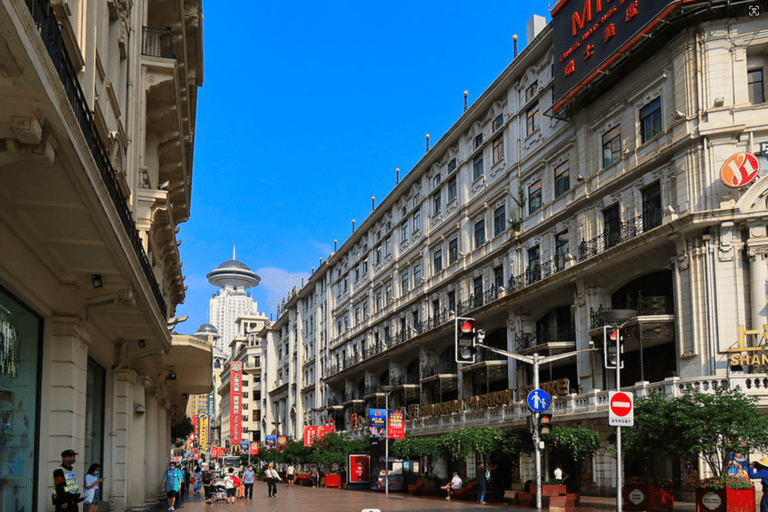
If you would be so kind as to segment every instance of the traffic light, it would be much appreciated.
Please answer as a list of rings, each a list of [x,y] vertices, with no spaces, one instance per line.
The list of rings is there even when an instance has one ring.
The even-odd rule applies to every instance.
[[[625,366],[620,356],[623,352],[623,346],[626,333],[623,329],[614,328],[609,326],[604,326],[604,344],[605,366],[608,369],[615,369],[619,363],[621,369]]]
[[[475,356],[477,352],[476,344],[478,333],[477,322],[472,318],[457,317],[455,320],[455,359],[457,363],[471,364],[475,363]]]
[[[552,421],[552,413],[548,412],[540,413],[539,420],[539,434],[542,435],[551,433]]]

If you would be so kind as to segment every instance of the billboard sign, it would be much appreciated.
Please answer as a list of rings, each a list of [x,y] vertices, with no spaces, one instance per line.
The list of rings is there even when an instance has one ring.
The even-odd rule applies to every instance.
[[[232,361],[230,365],[230,443],[237,446],[242,440],[242,377],[243,363],[240,361]]]
[[[634,46],[643,40],[645,36],[685,3],[694,0],[560,0],[551,12],[553,21],[555,61],[554,66],[555,112]]]
[[[205,452],[208,448],[209,436],[209,416],[207,412],[202,412],[199,416],[199,444],[201,451]]]
[[[318,432],[319,426],[306,426],[304,429],[304,446],[313,446],[314,440],[318,438]]]
[[[370,455],[366,454],[349,454],[348,455],[348,484],[366,484],[370,483]]]
[[[405,439],[405,424],[404,411],[400,409],[398,410],[393,410],[388,412],[388,437],[392,439]]]
[[[386,437],[386,431],[387,411],[384,409],[369,409],[369,428],[371,437]]]
[[[727,158],[721,167],[720,174],[721,182],[727,187],[735,189],[746,187],[756,179],[760,171],[760,161],[755,155],[745,152],[739,152]]]

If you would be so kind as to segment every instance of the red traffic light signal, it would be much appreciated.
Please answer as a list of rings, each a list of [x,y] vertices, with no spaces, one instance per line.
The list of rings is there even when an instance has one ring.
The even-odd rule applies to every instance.
[[[470,333],[474,334],[477,328],[477,322],[471,319],[462,319],[460,327],[460,331],[464,334],[468,334]]]
[[[477,350],[476,346],[478,330],[478,323],[472,318],[467,318],[457,317],[455,320],[455,359],[457,363],[472,364],[476,362],[475,357]]]

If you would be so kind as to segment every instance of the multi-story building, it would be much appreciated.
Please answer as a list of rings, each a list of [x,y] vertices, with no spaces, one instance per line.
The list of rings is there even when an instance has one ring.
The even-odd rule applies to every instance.
[[[236,320],[242,315],[258,314],[258,304],[253,298],[248,290],[257,286],[261,278],[244,263],[236,259],[234,247],[232,259],[224,262],[215,269],[206,275],[210,283],[220,288],[212,297],[209,302],[209,322],[217,328],[220,335],[216,342],[218,350],[225,353],[229,351],[231,341],[237,334]]]
[[[176,234],[179,224],[189,219],[198,86],[203,82],[202,2],[188,0],[172,3],[153,1],[65,2],[2,0],[0,4],[0,202],[0,479],[0,510],[51,511],[52,471],[61,464],[61,451],[73,448],[78,454],[75,469],[80,478],[94,461],[109,469],[101,493],[109,510],[142,510],[157,503],[162,472],[170,454],[170,425],[183,419],[187,395],[210,389],[211,346],[194,337],[172,335],[177,305],[186,297]]]
[[[469,425],[524,426],[529,413],[524,398],[533,381],[532,368],[482,349],[474,364],[457,365],[454,352],[454,317],[473,317],[486,332],[484,344],[525,355],[582,351],[540,369],[543,386],[554,393],[555,424],[595,428],[607,439],[607,391],[617,387],[615,372],[604,369],[602,310],[633,309],[637,315],[627,324],[620,386],[641,396],[652,388],[676,395],[688,383],[705,391],[721,381],[736,381],[765,408],[764,366],[729,366],[729,352],[747,344],[761,347],[768,318],[766,303],[768,182],[755,178],[757,164],[768,152],[768,133],[764,78],[768,62],[768,30],[762,18],[750,17],[745,2],[665,2],[653,4],[560,1],[553,10],[552,24],[536,16],[529,24],[528,45],[341,246],[281,305],[276,322],[267,329],[264,351],[266,398],[263,424],[297,438],[303,426],[334,418],[338,429],[350,431],[352,414],[365,415],[368,407],[383,406],[383,391],[390,392],[390,408],[405,408],[407,429],[415,436],[431,436]],[[616,486],[615,463],[604,448],[582,467],[566,469],[584,485],[595,485],[605,492]],[[501,483],[512,480],[512,462],[497,469]],[[658,468],[662,475],[675,471],[668,462]],[[521,479],[531,477],[523,459]]]

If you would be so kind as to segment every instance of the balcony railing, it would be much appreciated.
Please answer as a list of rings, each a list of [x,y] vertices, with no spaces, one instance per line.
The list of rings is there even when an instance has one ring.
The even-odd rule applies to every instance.
[[[663,210],[653,209],[645,212],[641,215],[619,224],[613,229],[606,230],[600,235],[588,241],[582,241],[578,246],[579,261],[583,261],[619,244],[629,240],[662,224],[663,214]]]
[[[675,313],[670,305],[674,302],[669,298],[665,296],[646,296],[642,295],[642,291],[638,290],[636,296],[627,295],[622,309],[631,309],[637,311],[638,316],[667,315]],[[601,304],[597,309],[590,308],[590,329],[599,328],[607,324],[601,317],[602,313],[611,309],[605,307]]]
[[[26,0],[43,42],[62,83],[72,109],[100,173],[101,177],[122,224],[163,317],[167,316],[167,307],[148,258],[145,252],[129,207],[119,188],[117,176],[110,160],[109,153],[97,133],[92,112],[87,103],[65,47],[59,25],[48,0]]]
[[[142,55],[170,59],[175,59],[173,47],[172,34],[171,28],[155,28],[143,26]]]

